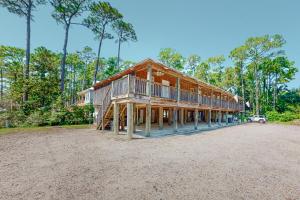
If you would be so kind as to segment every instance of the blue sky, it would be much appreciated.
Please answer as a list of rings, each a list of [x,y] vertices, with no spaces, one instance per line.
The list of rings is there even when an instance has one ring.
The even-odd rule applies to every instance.
[[[282,34],[288,43],[283,48],[290,59],[296,62],[296,66],[300,66],[300,25],[299,21],[300,17],[300,0],[199,0],[153,0],[149,1],[143,0],[112,0],[108,1],[121,12],[127,21],[133,24],[136,30],[139,42],[123,44],[122,48],[121,57],[126,60],[139,61],[149,57],[156,59],[159,51],[163,48],[168,47],[174,48],[185,56],[192,54],[198,54],[204,60],[211,56],[222,55],[228,56],[230,50],[242,44],[248,37],[255,36],[260,36],[266,34]],[[52,9],[49,5],[39,7],[38,11],[34,12],[35,17],[32,26],[32,48],[40,46],[44,46],[54,51],[61,51],[63,43],[63,27],[57,24],[51,16]],[[9,45],[21,47],[25,47],[25,20],[7,12],[4,8],[0,8],[0,45]],[[98,44],[94,39],[93,35],[90,31],[78,26],[72,26],[70,33],[68,52],[80,50],[86,45],[90,46],[96,51]],[[109,41],[104,41],[102,57],[116,56],[117,52],[117,46],[113,40]],[[291,87],[300,87],[300,73],[298,72],[296,78],[288,85]],[[229,58],[225,65],[231,65]],[[79,17],[76,21],[80,21]]]

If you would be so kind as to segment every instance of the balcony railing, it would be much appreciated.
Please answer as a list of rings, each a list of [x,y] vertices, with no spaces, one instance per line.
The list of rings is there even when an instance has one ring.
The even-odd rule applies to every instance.
[[[135,94],[146,95],[146,92],[147,80],[141,79],[139,78],[135,78]]]
[[[243,110],[243,102],[228,101],[214,96],[212,97],[198,94],[198,93],[187,90],[182,89],[178,92],[176,87],[169,86],[163,85],[160,83],[155,82],[151,84],[151,96],[154,97],[163,98],[173,100],[178,100],[177,95],[180,94],[179,101],[197,104],[210,107],[229,109],[239,110]],[[126,76],[113,82],[113,97],[117,97],[131,93],[136,95],[140,95],[147,96],[147,80],[132,76]]]
[[[121,96],[122,95],[126,95],[128,92],[128,78],[127,76],[120,79],[116,79],[118,80],[113,81],[113,97]]]

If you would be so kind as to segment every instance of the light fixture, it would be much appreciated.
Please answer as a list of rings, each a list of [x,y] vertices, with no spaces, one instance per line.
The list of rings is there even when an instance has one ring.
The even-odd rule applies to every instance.
[[[158,76],[163,76],[164,74],[165,73],[161,71],[157,71],[156,74]]]

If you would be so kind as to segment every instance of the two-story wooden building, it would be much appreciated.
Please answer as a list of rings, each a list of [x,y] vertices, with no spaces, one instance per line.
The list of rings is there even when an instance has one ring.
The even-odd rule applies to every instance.
[[[113,128],[114,133],[118,134],[120,129],[127,127],[127,134],[130,139],[135,131],[137,125],[144,127],[145,136],[151,136],[151,127],[154,126],[162,130],[167,126],[172,126],[175,133],[181,127],[191,123],[194,123],[194,129],[198,129],[198,122],[204,122],[211,126],[212,121],[220,123],[228,123],[228,114],[235,114],[243,112],[243,101],[240,97],[236,98],[233,94],[194,78],[150,59],[147,59],[107,79],[100,81],[94,85],[94,93],[95,121],[98,129]]]

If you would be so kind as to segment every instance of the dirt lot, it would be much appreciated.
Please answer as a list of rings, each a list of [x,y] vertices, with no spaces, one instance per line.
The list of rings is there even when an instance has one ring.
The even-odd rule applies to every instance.
[[[114,137],[89,129],[74,130],[55,128],[42,133],[17,133],[0,136],[0,199],[121,199],[248,199],[284,199],[289,200],[300,199],[300,127],[294,126],[249,124],[221,129],[194,135],[165,137],[161,138],[126,140],[124,136]]]

